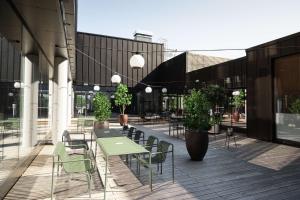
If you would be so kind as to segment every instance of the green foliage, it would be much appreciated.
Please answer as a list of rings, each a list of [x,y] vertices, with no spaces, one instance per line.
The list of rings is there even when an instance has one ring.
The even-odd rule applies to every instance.
[[[76,107],[81,107],[86,106],[86,100],[85,96],[81,95],[76,95]]]
[[[225,99],[225,93],[224,88],[219,86],[220,85],[216,85],[210,84],[212,85],[208,85],[205,89],[204,87],[203,91],[207,97],[210,103],[213,115],[210,120],[211,125],[220,124],[222,117],[220,114],[216,114],[216,108],[224,105]]]
[[[132,95],[128,93],[128,88],[127,86],[123,84],[119,84],[116,91],[114,95],[115,97],[115,104],[120,107],[120,112],[121,114],[125,114],[125,111],[127,105],[128,107],[131,103]]]
[[[100,92],[96,94],[93,101],[94,111],[95,118],[99,121],[104,121],[108,119],[111,115],[111,105],[110,101],[107,96]]]
[[[186,127],[190,129],[197,130],[209,130],[210,126],[210,121],[209,110],[211,106],[210,102],[209,102],[207,97],[203,91],[192,89],[191,94],[184,97],[184,105],[186,113],[185,121],[184,122]]]
[[[300,114],[300,99],[296,99],[296,100],[292,102],[289,108],[289,110],[291,113]]]
[[[245,97],[245,93],[244,90],[239,90],[240,94],[238,95],[233,96],[232,100],[232,104],[235,108],[236,111],[240,111],[239,110],[244,104]]]
[[[205,89],[204,87],[203,91],[207,97],[209,102],[210,102],[213,110],[215,110],[216,106],[220,106],[224,104],[225,100],[225,93],[224,88],[219,86],[220,85],[216,85],[210,84],[212,85],[208,85]]]

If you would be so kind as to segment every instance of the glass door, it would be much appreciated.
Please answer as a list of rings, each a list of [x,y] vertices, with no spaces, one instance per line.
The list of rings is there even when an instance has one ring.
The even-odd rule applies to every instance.
[[[275,114],[276,134],[276,138],[286,140],[300,142],[300,54],[295,55],[281,58],[275,60],[274,67],[274,106]]]

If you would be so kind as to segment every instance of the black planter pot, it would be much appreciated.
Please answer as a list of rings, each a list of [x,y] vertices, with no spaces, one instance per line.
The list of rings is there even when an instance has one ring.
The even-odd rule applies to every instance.
[[[207,131],[200,131],[188,130],[185,136],[186,143],[186,147],[189,154],[191,158],[191,160],[198,161],[202,161],[207,151],[208,147],[209,140]]]

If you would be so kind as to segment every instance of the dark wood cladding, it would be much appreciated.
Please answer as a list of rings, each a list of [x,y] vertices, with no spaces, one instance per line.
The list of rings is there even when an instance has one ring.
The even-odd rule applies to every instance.
[[[300,52],[300,32],[292,35],[251,48],[247,50],[247,60],[248,64],[247,71],[247,120],[248,136],[251,137],[269,141],[275,141],[275,117],[273,103],[273,63],[274,59],[281,57],[295,54]]]
[[[186,53],[183,53],[179,55],[162,63],[155,69],[150,73],[149,72],[148,76],[142,81],[150,85],[154,85],[154,86],[162,88],[163,87],[167,88],[169,94],[170,93],[182,93],[185,91],[185,87],[186,59]],[[158,57],[159,61],[161,61],[162,57]],[[153,62],[153,59],[149,59],[150,62]]]
[[[3,37],[0,37],[0,81],[3,82],[13,82],[16,80],[20,80],[20,65],[21,55],[17,48],[14,47],[8,40]]]
[[[204,84],[217,84],[229,89],[240,88],[246,88],[246,77],[247,61],[246,57],[241,57],[243,58],[240,58],[215,65],[203,68],[187,73],[187,84],[188,88],[199,87],[203,85]],[[228,79],[229,77],[230,82],[226,83],[226,79]],[[199,80],[198,84],[194,81]]]
[[[76,53],[76,85],[87,83],[90,85],[98,84],[103,87],[112,87],[111,77],[115,71],[120,74],[125,75],[122,77],[122,83],[126,84],[130,87],[135,87],[138,81],[142,80],[159,65],[163,62],[163,44],[146,42],[108,36],[91,34],[89,33],[77,32],[77,49],[87,54],[96,60],[91,59],[79,52]],[[129,60],[133,54],[133,52],[144,52],[143,56],[145,60],[145,64],[144,68],[140,70],[132,69],[129,65]],[[99,63],[103,63],[102,67]]]

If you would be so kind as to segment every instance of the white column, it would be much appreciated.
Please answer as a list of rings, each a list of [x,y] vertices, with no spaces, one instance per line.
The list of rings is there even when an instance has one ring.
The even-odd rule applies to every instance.
[[[48,125],[50,128],[51,131],[53,116],[53,83],[52,79],[49,79],[48,84]]]
[[[63,131],[67,129],[68,119],[68,68],[69,70],[68,60],[67,60],[63,58],[56,58],[55,61],[55,69],[56,73],[55,74],[57,85],[53,83],[53,95],[52,99],[53,103],[53,108],[52,106],[53,112],[52,137],[53,143],[55,143],[62,140],[61,139]]]
[[[72,125],[71,124],[72,114],[73,107],[72,106],[72,96],[73,90],[72,85],[72,81],[68,81],[68,126]]]
[[[22,87],[23,98],[21,100],[21,105],[22,111],[21,109],[22,127],[22,147],[31,147],[37,144],[37,130],[38,108],[38,83],[39,85],[38,78],[38,68],[36,64],[38,63],[38,57],[34,55],[22,56],[22,78],[23,82]]]
[[[34,68],[32,85],[31,90],[31,98],[32,96],[31,103],[31,110],[32,114],[31,123],[31,132],[32,146],[37,144],[38,138],[37,136],[38,132],[37,128],[38,126],[38,104],[39,88],[38,73],[36,65]]]

